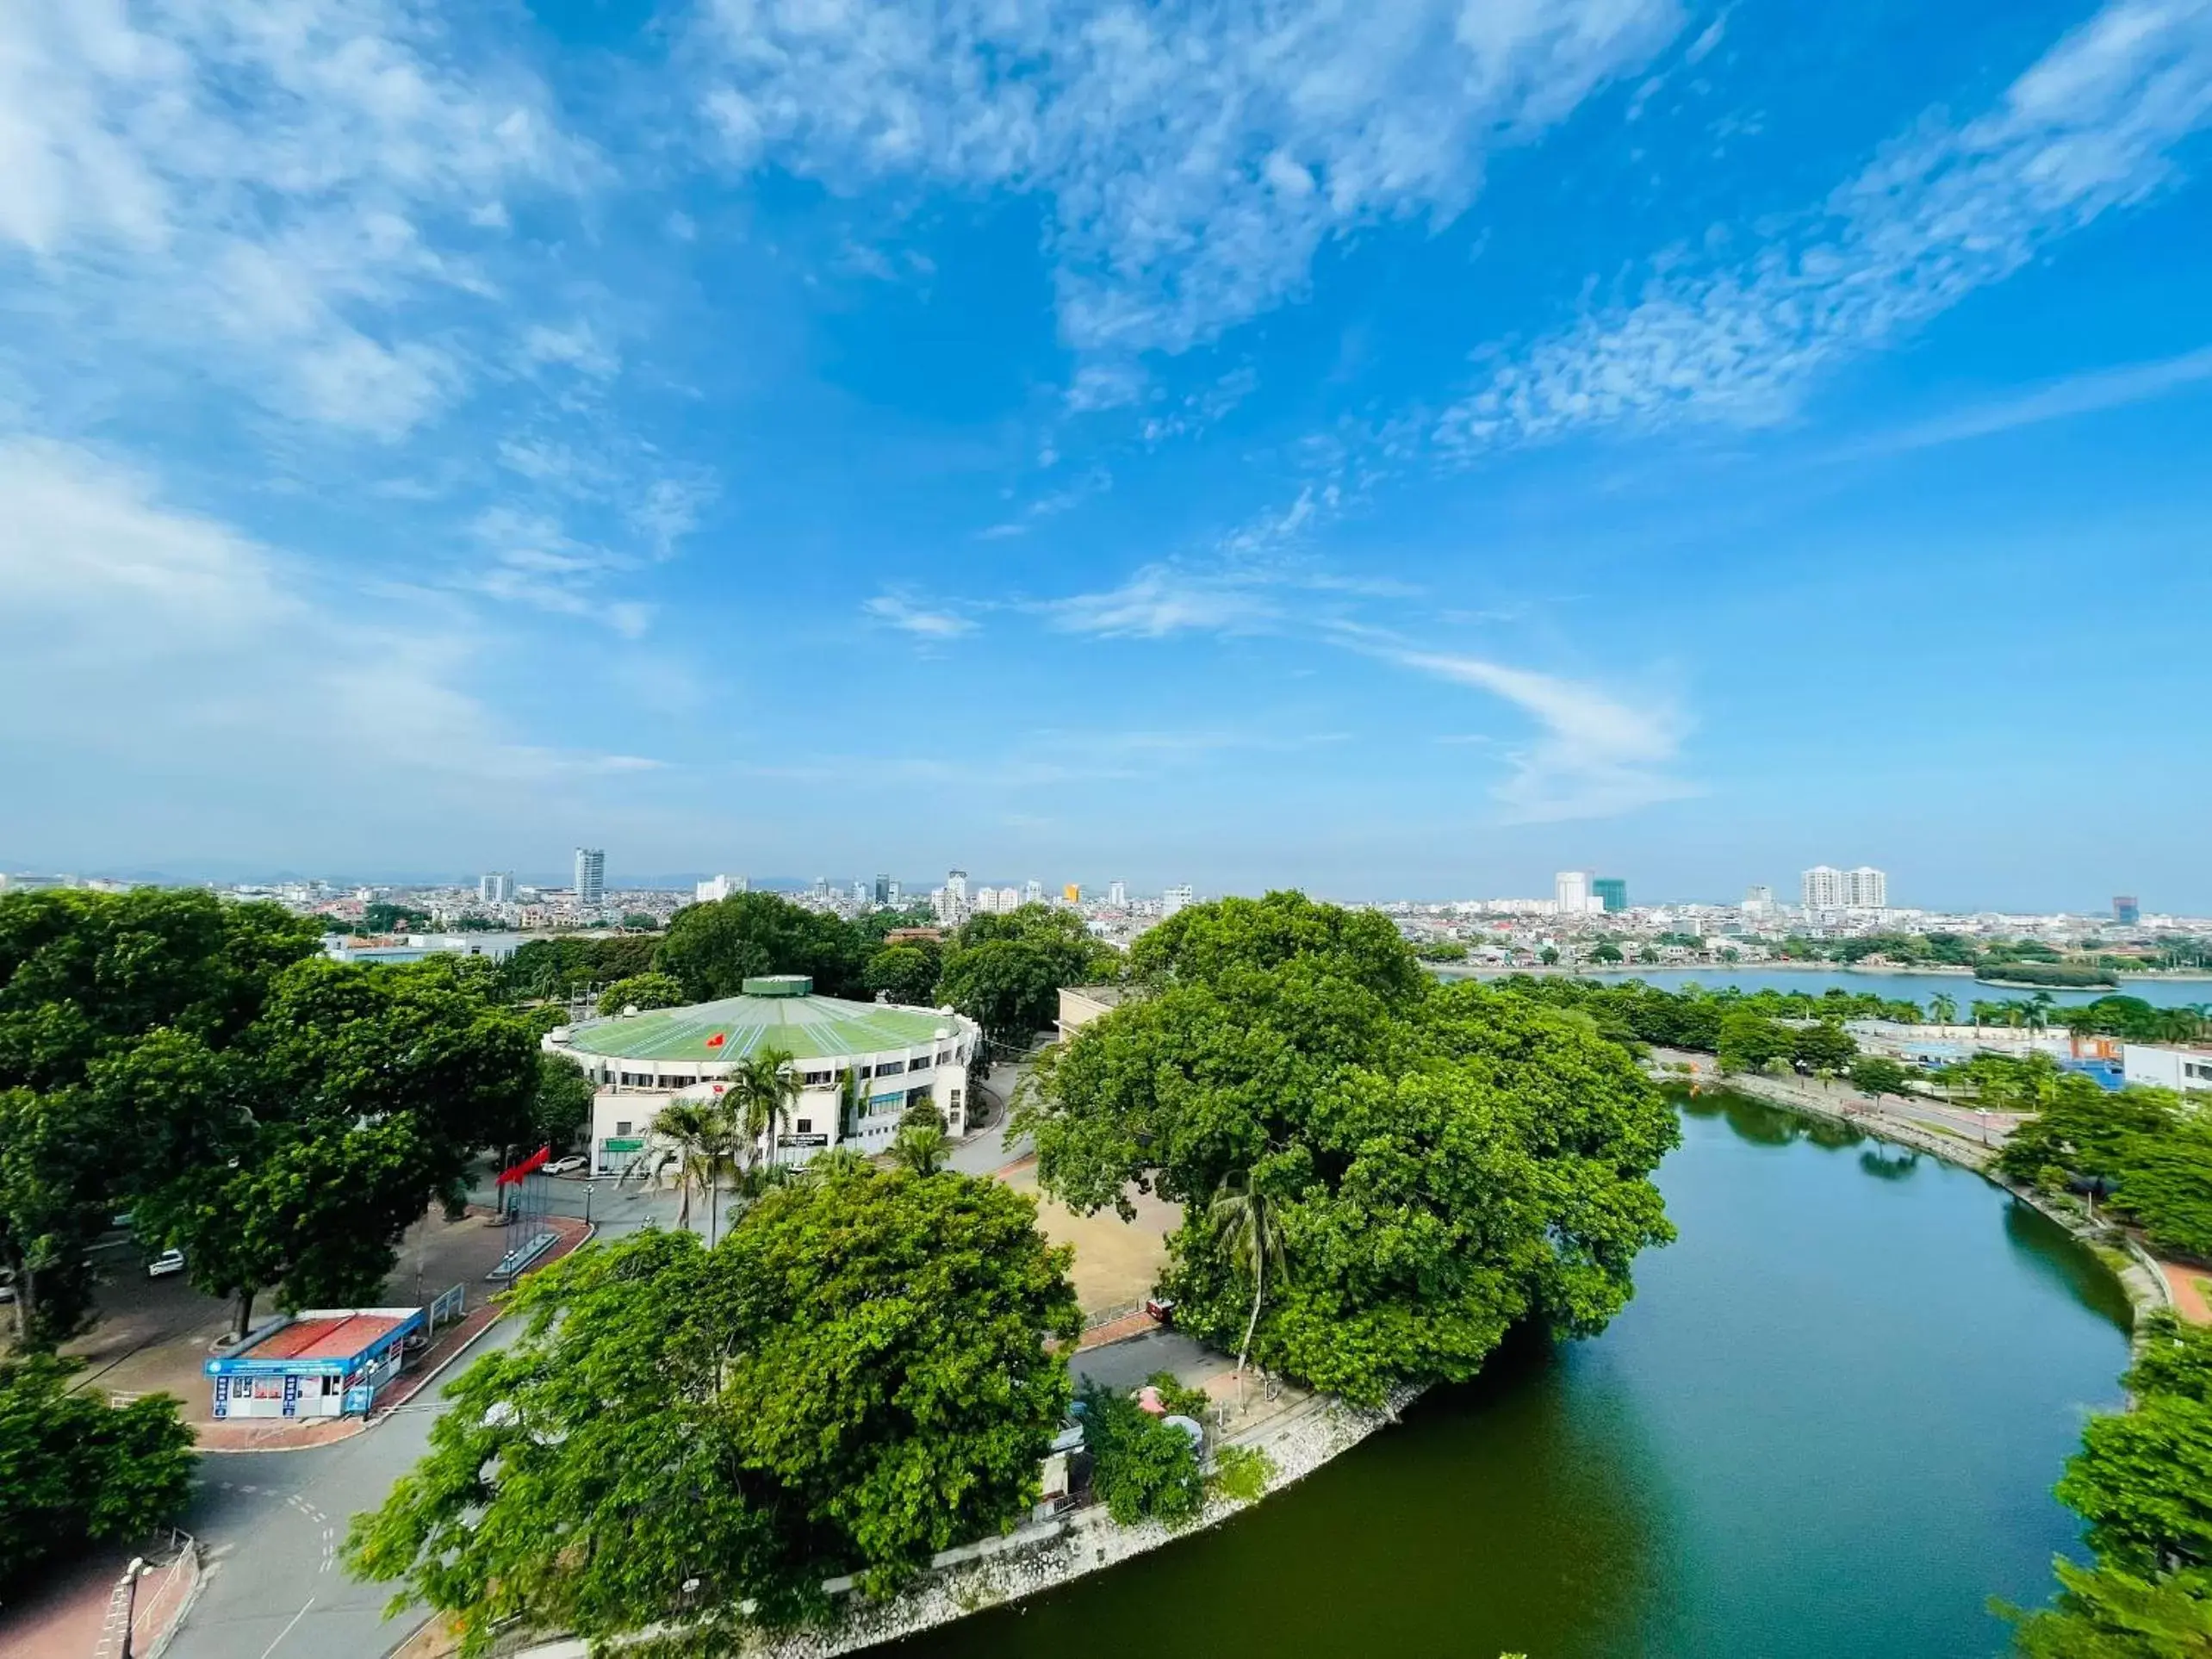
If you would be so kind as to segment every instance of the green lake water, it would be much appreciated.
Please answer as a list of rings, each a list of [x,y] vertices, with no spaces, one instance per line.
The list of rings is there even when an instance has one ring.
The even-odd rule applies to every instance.
[[[1404,1421],[1231,1523],[1050,1594],[909,1639],[898,1658],[1224,1659],[1224,1656],[1418,1656],[1556,1659],[1786,1656],[1950,1659],[2004,1652],[2007,1630],[1985,1606],[1991,1594],[2033,1604],[2046,1597],[2053,1552],[2076,1548],[2075,1526],[2048,1494],[2089,1411],[2118,1403],[2127,1303],[2099,1265],[2054,1226],[1967,1173],[1730,1097],[1706,1097],[1684,1107],[1684,1143],[1658,1177],[1681,1239],[1641,1260],[1637,1299],[1600,1339],[1508,1349],[1476,1385],[1432,1394]]]

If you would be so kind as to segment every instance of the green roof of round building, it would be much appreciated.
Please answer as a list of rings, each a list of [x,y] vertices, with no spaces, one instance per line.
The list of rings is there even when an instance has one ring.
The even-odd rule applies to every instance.
[[[711,1063],[735,1061],[763,1049],[775,1048],[798,1059],[860,1055],[927,1046],[942,1031],[960,1029],[954,1016],[937,1011],[805,994],[786,990],[582,1022],[570,1028],[565,1045],[572,1052],[610,1058]]]

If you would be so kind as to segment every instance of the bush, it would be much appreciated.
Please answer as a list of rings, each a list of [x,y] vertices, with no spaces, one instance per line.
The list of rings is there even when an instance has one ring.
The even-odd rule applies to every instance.
[[[1204,1484],[1196,1452],[1184,1433],[1143,1410],[1128,1395],[1091,1387],[1083,1392],[1085,1439],[1093,1460],[1091,1489],[1117,1523],[1128,1525],[1152,1518],[1178,1526],[1196,1518],[1203,1504]]]
[[[1215,1456],[1215,1469],[1209,1484],[1219,1495],[1240,1503],[1253,1503],[1263,1496],[1277,1473],[1275,1463],[1263,1450],[1240,1445],[1227,1445],[1219,1448]]]

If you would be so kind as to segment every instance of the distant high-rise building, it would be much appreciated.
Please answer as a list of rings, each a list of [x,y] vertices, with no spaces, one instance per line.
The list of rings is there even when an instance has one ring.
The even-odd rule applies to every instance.
[[[1027,904],[1041,904],[1043,899],[1043,889],[1041,882],[1033,877],[1024,885],[1022,903]]]
[[[852,890],[853,899],[856,905],[865,907],[871,903],[871,886],[865,878],[855,878]]]
[[[966,871],[959,869],[949,870],[945,888],[948,899],[964,910],[969,901],[968,876]]]
[[[1844,896],[1844,872],[1823,865],[1801,872],[1801,903],[1807,910],[1832,910],[1844,908],[1847,902]]]
[[[480,902],[488,904],[512,903],[514,898],[515,884],[512,873],[493,872],[480,876],[478,886]]]
[[[897,879],[890,879],[885,883],[886,892],[885,904],[890,907],[898,908],[902,904],[901,885]]]
[[[1116,879],[1109,884],[1107,904],[1114,909],[1126,909],[1128,903],[1126,882]]]
[[[1082,888],[1079,883],[1068,883],[1064,885],[1061,895],[1063,901],[1067,904],[1072,906],[1079,904],[1082,898]]]
[[[733,894],[746,892],[749,885],[746,877],[718,874],[695,884],[695,901],[699,903],[716,903],[725,899]]]
[[[1555,875],[1555,899],[1558,913],[1563,916],[1588,913],[1591,894],[1589,874],[1582,871],[1561,871]]]
[[[874,879],[873,897],[875,905],[886,907],[892,904],[893,883],[886,873],[879,873]]]
[[[1590,884],[1592,897],[1600,903],[1604,912],[1623,912],[1628,908],[1627,885],[1624,879],[1606,878],[1594,878]]]
[[[1161,912],[1163,917],[1173,916],[1193,902],[1193,890],[1188,884],[1168,887],[1163,893]]]
[[[575,873],[574,885],[579,909],[596,909],[605,902],[606,854],[603,849],[578,848],[575,853]]]
[[[1887,909],[1886,873],[1870,867],[1862,866],[1844,873],[1845,904],[1849,909]]]
[[[1762,915],[1772,912],[1775,907],[1772,887],[1766,885],[1753,885],[1748,888],[1741,908],[1748,914]]]
[[[2137,898],[2132,895],[2115,896],[2112,904],[2115,924],[2125,928],[2133,928],[2141,924],[2141,908]]]

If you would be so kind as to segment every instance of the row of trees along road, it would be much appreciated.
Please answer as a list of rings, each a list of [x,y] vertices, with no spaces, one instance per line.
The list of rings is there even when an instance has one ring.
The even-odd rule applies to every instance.
[[[398,1237],[434,1201],[457,1205],[475,1152],[531,1140],[545,1115],[573,1112],[576,1077],[544,1067],[530,1024],[501,1004],[490,965],[458,957],[373,969],[323,959],[316,925],[270,905],[226,904],[202,892],[142,889],[122,896],[55,891],[0,896],[0,1261],[12,1276],[18,1342],[47,1348],[79,1330],[90,1314],[94,1278],[89,1248],[124,1210],[146,1246],[183,1248],[196,1286],[233,1301],[240,1329],[264,1290],[289,1307],[346,1303],[375,1295],[392,1267]]]
[[[1474,984],[1434,985],[1387,919],[1281,893],[1187,909],[1135,941],[1130,971],[1147,991],[1046,1054],[1017,1105],[1013,1128],[1035,1134],[1041,1185],[1075,1209],[1129,1209],[1132,1183],[1186,1205],[1162,1287],[1177,1299],[1178,1322],[1222,1347],[1361,1402],[1379,1402],[1399,1383],[1471,1377],[1512,1326],[1530,1319],[1567,1335],[1596,1333],[1630,1298],[1635,1255],[1673,1236],[1650,1175],[1679,1136],[1675,1115],[1624,1048],[1570,1014]]]

